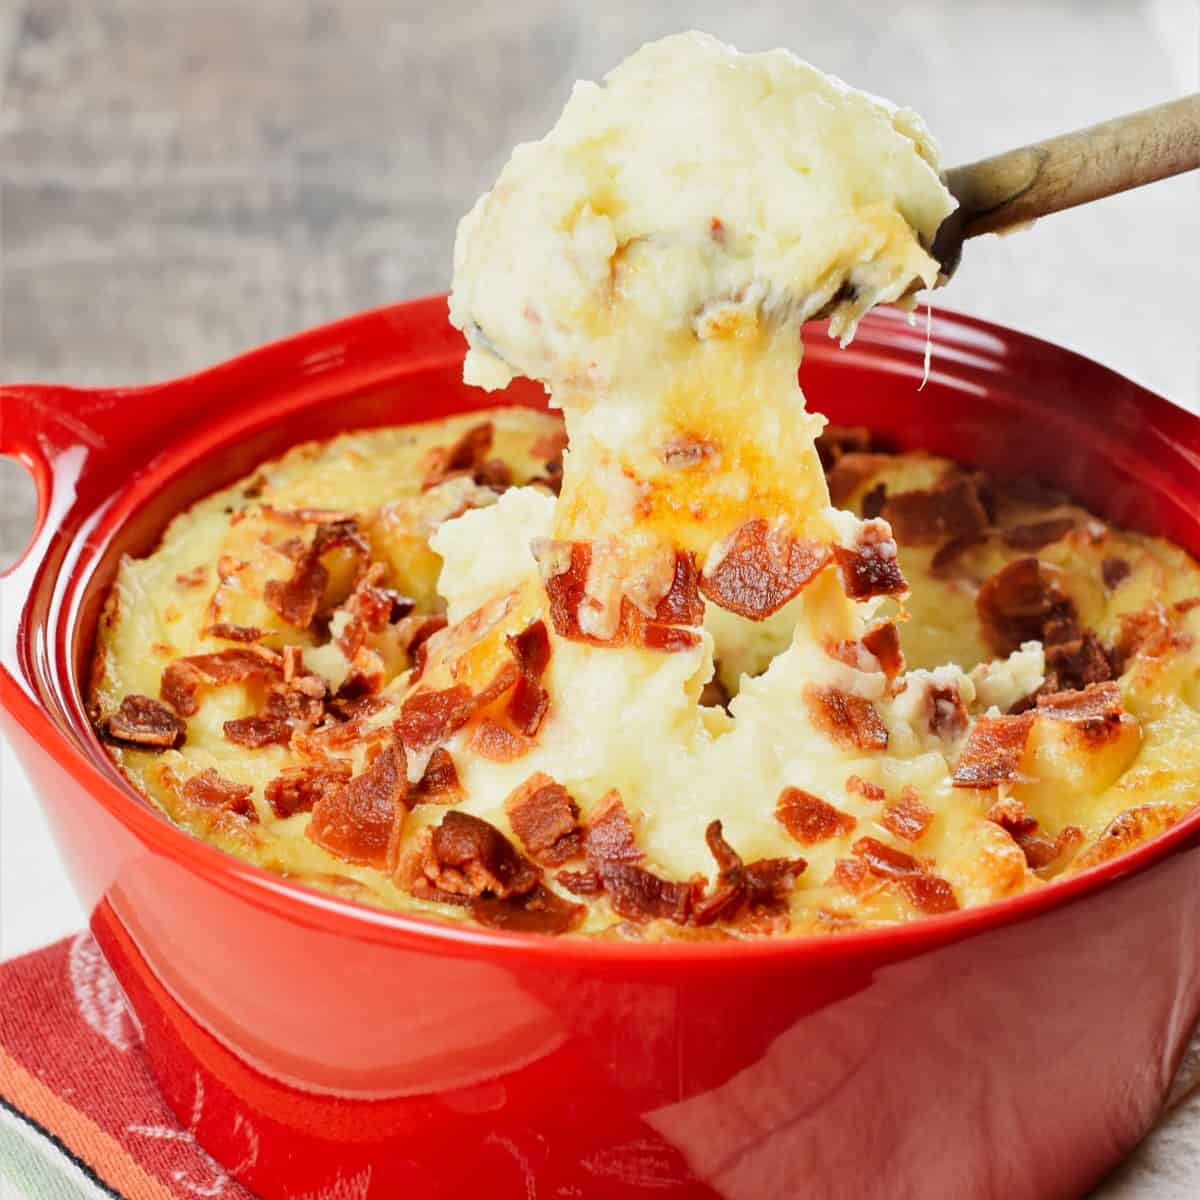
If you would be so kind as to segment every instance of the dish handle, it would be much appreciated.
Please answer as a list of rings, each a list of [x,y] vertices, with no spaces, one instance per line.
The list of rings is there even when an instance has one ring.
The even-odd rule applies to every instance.
[[[81,440],[77,422],[71,419],[61,400],[70,389],[35,385],[0,386],[0,456],[13,459],[22,464],[32,478],[37,496],[33,529],[26,544],[12,561],[0,570],[0,578],[13,575],[42,535],[54,506],[54,461],[65,449]],[[77,426],[69,438],[56,436],[56,432],[67,433],[66,425]]]

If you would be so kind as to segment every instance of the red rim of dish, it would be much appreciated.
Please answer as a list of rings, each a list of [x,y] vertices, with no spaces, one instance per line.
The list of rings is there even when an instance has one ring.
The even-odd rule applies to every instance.
[[[921,917],[904,923],[833,933],[708,942],[605,941],[488,930],[468,922],[385,909],[336,896],[286,878],[220,850],[175,825],[128,782],[108,756],[85,713],[76,671],[70,669],[70,737],[10,671],[11,655],[20,658],[28,623],[18,621],[18,645],[0,648],[0,680],[0,706],[39,743],[57,748],[56,756],[91,802],[98,802],[146,846],[195,872],[212,884],[299,923],[383,944],[423,944],[426,949],[544,956],[562,961],[623,963],[635,968],[666,965],[675,961],[753,962],[791,957],[907,957],[928,948],[1020,922],[1067,905],[1153,866],[1200,833],[1200,807],[1194,808],[1174,826],[1134,849],[1071,877],[1025,893],[941,915]],[[1158,406],[1177,407],[1091,359],[1037,337],[977,318],[939,310],[935,356],[958,348],[971,356],[990,356],[1021,343],[1077,362],[1136,388]],[[446,303],[441,294],[367,311],[266,344],[202,371],[119,393],[124,400],[264,365],[284,351],[290,355],[401,309]],[[861,326],[858,346],[924,352],[925,334],[894,309],[870,313]],[[55,604],[56,618],[47,623],[56,639],[71,632],[78,617],[77,601],[92,572],[75,569],[67,585],[73,604]],[[31,548],[38,545],[44,517],[43,463],[25,461],[39,485],[39,512]],[[12,582],[20,567],[38,569],[41,565],[28,550],[0,575],[0,585]],[[212,448],[197,444],[172,470],[182,469]],[[119,512],[103,512],[115,529],[130,515],[121,504]],[[77,544],[94,531],[94,521],[76,530],[70,540]],[[93,570],[102,545],[93,551]]]

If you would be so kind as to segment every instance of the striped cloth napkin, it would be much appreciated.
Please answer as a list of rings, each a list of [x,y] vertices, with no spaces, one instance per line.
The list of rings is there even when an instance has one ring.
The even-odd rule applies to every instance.
[[[0,1196],[43,1200],[251,1200],[251,1194],[196,1144],[194,1133],[205,1101],[199,1085],[190,1127],[183,1127],[160,1097],[142,1054],[137,1026],[127,1010],[119,988],[90,934],[81,934],[0,966]],[[1093,1200],[1191,1200],[1200,1196],[1200,1038],[1181,1067],[1164,1119],[1132,1157],[1094,1195]],[[330,1188],[318,1189],[294,1200],[367,1200],[369,1179],[356,1186],[340,1180]]]

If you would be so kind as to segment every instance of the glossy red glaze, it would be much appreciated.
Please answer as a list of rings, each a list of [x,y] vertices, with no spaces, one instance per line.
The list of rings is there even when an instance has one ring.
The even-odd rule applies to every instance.
[[[43,801],[95,932],[140,1021],[150,1062],[171,1104],[188,1120],[201,1087],[200,1141],[251,1189],[272,1198],[314,1191],[342,1179],[345,1195],[458,1197],[483,1186],[494,1200],[649,1193],[756,1200],[798,1196],[1078,1196],[1139,1139],[1154,1119],[1200,1007],[1200,814],[1124,858],[1035,894],[890,930],[761,943],[652,946],[531,939],[375,911],[319,894],[231,859],[170,826],[125,786],[89,729],[80,696],[97,609],[121,553],[147,551],[171,513],[296,442],[353,427],[425,419],[494,402],[459,382],[462,348],[439,297],[362,315],[273,345],[196,376],[131,392],[22,387],[0,389],[0,450],[27,462],[39,484],[39,529],[29,553],[0,583],[4,620],[0,690],[7,730]],[[895,313],[870,316],[847,352],[810,329],[803,384],[820,412],[997,470],[1031,470],[1066,486],[1105,515],[1200,550],[1200,421],[1097,365],[1030,337],[948,314],[939,317],[933,374],[919,394],[924,337]],[[516,385],[505,399],[541,406],[541,389]]]

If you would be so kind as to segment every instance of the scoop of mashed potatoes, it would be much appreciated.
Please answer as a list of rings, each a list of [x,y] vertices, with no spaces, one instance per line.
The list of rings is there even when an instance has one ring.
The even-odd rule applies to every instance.
[[[580,84],[548,137],[520,148],[459,229],[450,314],[467,338],[466,381],[499,388],[517,374],[543,382],[566,424],[502,410],[483,424],[410,435],[428,447],[411,481],[375,461],[375,492],[355,469],[316,506],[266,474],[236,517],[207,529],[217,579],[211,599],[194,598],[154,690],[128,606],[149,605],[172,566],[126,565],[100,642],[104,656],[92,700],[100,726],[167,811],[231,847],[322,885],[511,930],[632,936],[746,936],[843,928],[941,913],[1029,889],[1170,824],[1200,767],[1170,758],[1199,731],[1190,596],[1144,593],[1154,572],[1198,593],[1196,566],[1172,548],[1121,539],[1067,502],[1003,488],[941,459],[883,456],[859,434],[826,436],[799,389],[800,323],[821,312],[846,339],[866,309],[936,280],[928,245],[953,204],[921,122],[780,52],[747,56],[692,33],[646,46],[598,85]],[[324,471],[343,458],[345,447],[311,452]]]

